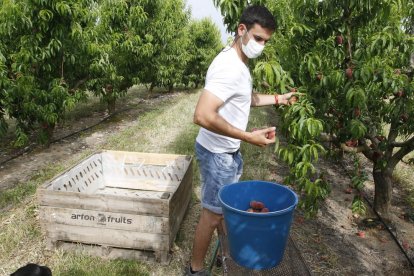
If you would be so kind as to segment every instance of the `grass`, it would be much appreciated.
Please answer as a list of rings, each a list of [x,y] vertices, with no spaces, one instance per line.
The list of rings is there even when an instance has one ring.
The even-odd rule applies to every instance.
[[[393,180],[399,183],[404,190],[405,194],[405,198],[403,200],[414,210],[414,164],[403,164],[401,161],[396,167],[393,174]],[[402,159],[407,162],[407,161],[414,160],[414,151],[412,151]],[[384,128],[384,132],[387,133],[389,132],[390,126],[385,124]],[[412,137],[406,137],[400,140],[407,140]],[[398,149],[395,149],[394,152],[395,153]]]
[[[6,208],[6,207],[14,205],[20,202],[22,198],[25,198],[30,195],[34,194],[37,188],[37,183],[33,181],[30,181],[26,183],[20,183],[15,187],[14,188],[5,190],[0,193],[0,210]]]
[[[51,267],[55,275],[181,275],[183,267],[189,259],[195,225],[197,221],[200,208],[199,193],[200,187],[196,159],[194,165],[194,191],[191,203],[175,242],[173,258],[169,266],[165,266],[136,261],[116,260],[106,260],[81,253],[64,252],[60,250],[49,251],[45,250],[45,243],[38,217],[38,206],[34,195],[38,186],[91,153],[86,152],[64,164],[49,164],[27,183],[21,183],[15,188],[6,191],[0,195],[0,206],[7,207],[0,216],[0,275],[7,275],[20,266],[28,262],[35,262]],[[194,142],[199,128],[192,123],[192,115],[199,93],[187,93],[155,108],[139,117],[134,125],[122,132],[110,136],[103,147],[107,149],[152,152],[167,152],[181,154],[194,154]],[[273,147],[261,148],[244,144],[242,148],[245,164],[245,171],[243,179],[269,179],[272,173],[271,164]],[[252,109],[250,125],[253,127],[269,124],[269,114],[261,109]]]
[[[272,144],[264,148],[262,148],[246,143],[242,143],[241,147],[241,151],[243,154],[244,163],[243,174],[241,178],[243,180],[251,180],[255,179],[262,180],[274,181],[273,174],[274,176],[274,167],[272,166],[274,147]],[[251,109],[251,114],[249,122],[247,129],[250,130],[254,128],[257,128],[274,126],[276,113],[270,108],[255,108]]]
[[[76,276],[99,275],[111,276],[128,275],[138,275],[147,276],[151,275],[147,266],[142,264],[142,263],[130,260],[114,260],[110,261],[95,257],[91,257],[81,254],[66,253],[60,252],[59,257],[60,261],[54,269],[54,274],[64,276]]]
[[[402,185],[406,192],[406,196],[405,200],[410,207],[414,210],[414,165],[412,162],[410,165],[406,164],[406,165],[399,164],[397,167],[396,172],[400,179],[400,183],[402,183]],[[410,153],[403,159],[411,160],[409,159],[414,159],[414,151]]]
[[[195,103],[198,97],[197,93],[186,93],[185,96],[173,99],[165,106],[158,106],[141,117],[137,119],[139,123],[131,127],[127,130],[121,133],[115,135],[108,140],[103,147],[107,149],[111,149],[131,151],[162,152],[171,152],[170,145],[174,140],[178,133],[185,131],[186,127],[192,124],[192,113],[195,107]]]
[[[404,191],[405,197],[403,200],[407,203],[406,204],[410,206],[410,208],[414,210],[414,172],[413,165],[408,165],[398,164],[394,172],[393,176],[393,180],[399,183],[399,184]]]
[[[19,183],[14,187],[10,189],[3,190],[0,194],[0,210],[3,210],[9,208],[18,204],[22,201],[31,196],[35,193],[38,186],[42,183],[51,178],[59,172],[63,171],[64,167],[61,165],[51,166],[53,165],[48,165],[42,170],[33,175],[29,181],[24,183]],[[0,219],[2,216],[0,214]]]
[[[101,101],[100,97],[95,96],[92,92],[86,92],[87,97],[86,101],[79,102],[74,108],[65,114],[63,120],[66,125],[70,124],[74,121],[90,116],[93,112],[105,112],[107,107],[105,102]],[[131,102],[133,99],[138,97],[141,98],[147,94],[145,87],[141,86],[132,86],[128,91],[125,96],[118,99],[116,103],[117,110],[118,109],[127,104]]]

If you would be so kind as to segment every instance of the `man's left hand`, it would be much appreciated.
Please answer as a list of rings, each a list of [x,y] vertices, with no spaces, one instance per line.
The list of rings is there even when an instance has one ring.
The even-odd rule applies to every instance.
[[[279,104],[289,105],[294,103],[297,102],[299,93],[295,91],[296,92],[291,92],[284,94],[279,94],[278,96],[278,100]]]

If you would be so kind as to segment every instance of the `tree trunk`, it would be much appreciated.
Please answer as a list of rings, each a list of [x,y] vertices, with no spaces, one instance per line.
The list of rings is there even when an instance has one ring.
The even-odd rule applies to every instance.
[[[114,93],[113,85],[111,84],[107,84],[105,87],[106,97],[105,97],[106,99],[108,111],[109,114],[113,114],[115,110],[116,96]]]
[[[375,185],[374,208],[381,216],[387,219],[391,218],[389,213],[391,204],[392,192],[392,171],[388,170],[373,169],[373,176]]]
[[[42,142],[44,147],[48,149],[52,141],[55,127],[55,124],[50,124],[44,123],[43,127],[44,139],[44,140],[40,142]]]
[[[116,100],[114,97],[113,99],[109,99],[107,103],[108,107],[108,112],[109,114],[113,114],[115,112]]]
[[[152,92],[155,86],[155,84],[156,83],[152,82],[149,89],[149,92]]]

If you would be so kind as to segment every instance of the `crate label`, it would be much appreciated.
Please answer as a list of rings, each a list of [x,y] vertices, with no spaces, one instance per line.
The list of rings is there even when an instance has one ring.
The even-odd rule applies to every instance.
[[[80,226],[87,227],[107,228],[152,233],[168,233],[169,225],[168,218],[164,217],[161,217],[142,215],[122,214],[118,213],[87,210],[54,207],[44,206],[40,206],[40,218],[48,223]]]
[[[133,220],[132,218],[128,218],[124,216],[119,216],[117,217],[115,216],[98,213],[97,216],[86,214],[80,213],[82,214],[76,213],[71,214],[71,219],[74,220],[95,221],[99,224],[102,225],[107,225],[107,223],[124,224],[132,224]]]

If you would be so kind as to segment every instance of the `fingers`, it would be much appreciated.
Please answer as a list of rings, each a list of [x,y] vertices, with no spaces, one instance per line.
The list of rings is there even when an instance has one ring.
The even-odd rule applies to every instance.
[[[260,129],[254,128],[252,130],[252,140],[250,143],[258,146],[263,147],[269,144],[275,143],[276,129],[276,127],[268,127]]]
[[[267,131],[265,135],[267,140],[268,140],[268,144],[275,143],[276,135],[276,127],[271,127],[266,129]]]
[[[285,99],[290,99],[292,97],[297,97],[303,95],[304,95],[304,93],[298,92],[294,91],[296,92],[291,92],[284,94],[283,95],[287,98]]]
[[[265,135],[265,136],[267,139],[271,139],[274,138],[276,133],[275,134],[276,128],[277,127],[271,127],[264,129]]]

